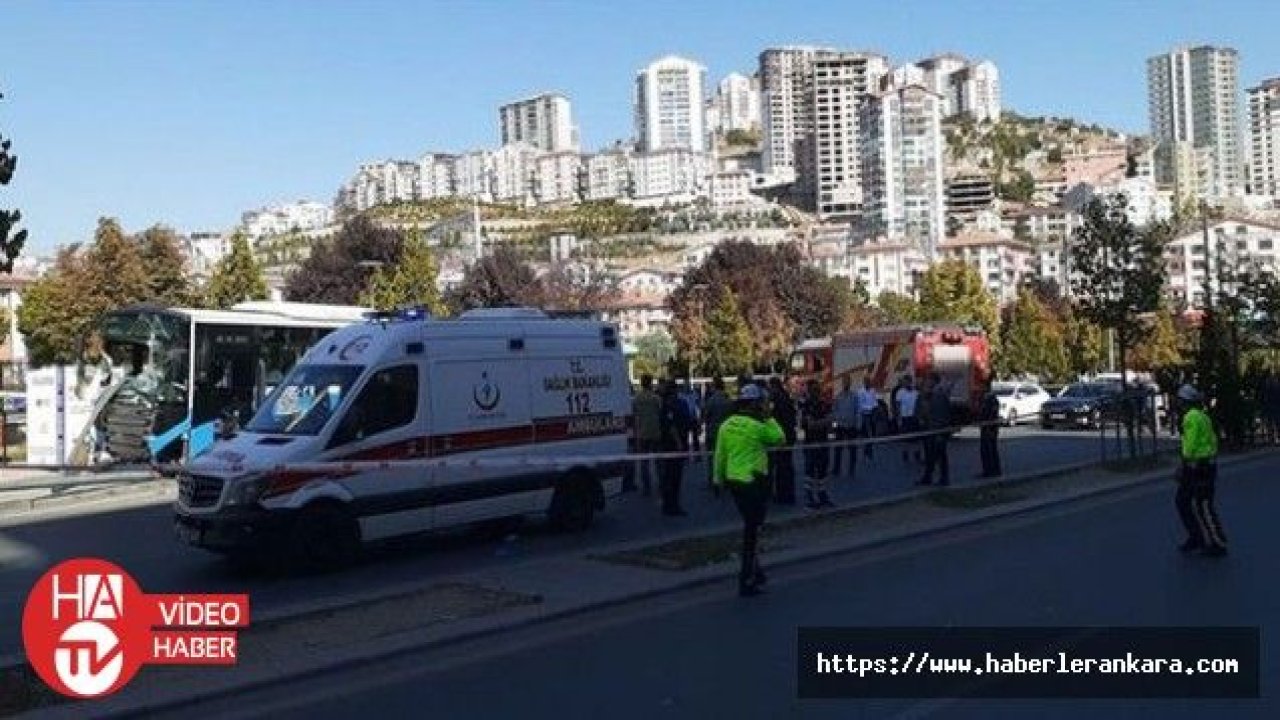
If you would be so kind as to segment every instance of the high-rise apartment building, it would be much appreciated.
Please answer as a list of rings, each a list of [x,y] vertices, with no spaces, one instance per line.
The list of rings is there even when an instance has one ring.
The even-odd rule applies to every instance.
[[[1265,81],[1247,91],[1248,120],[1247,130],[1249,157],[1249,173],[1250,189],[1254,194],[1280,197],[1280,76]]]
[[[764,172],[782,182],[789,182],[804,174],[812,154],[811,145],[814,118],[813,105],[813,60],[818,53],[836,53],[833,49],[813,47],[766,48],[759,57],[759,72],[761,85],[764,146],[762,162]]]
[[[737,73],[730,73],[718,84],[715,100],[716,128],[722,133],[738,130],[747,131],[758,129],[761,124],[761,96],[758,79]]]
[[[674,56],[666,56],[655,61],[637,73],[635,85],[635,117],[637,141],[641,152],[655,152],[660,150],[681,149],[697,152],[705,152],[707,148],[707,126],[705,116],[705,68],[694,61]]]
[[[945,143],[941,128],[944,98],[922,84],[889,84],[886,89],[869,97],[861,112],[863,205],[861,232],[865,237],[884,237],[892,241],[904,241],[933,258],[945,234],[946,205],[943,166]]]
[[[1240,193],[1243,188],[1238,115],[1238,55],[1235,49],[1202,46],[1193,48],[1181,48],[1147,59],[1147,77],[1150,129],[1153,140],[1159,143],[1156,156],[1156,178],[1161,185],[1173,186],[1178,196],[1192,196],[1185,189],[1188,174],[1178,172],[1179,165],[1186,167],[1185,158],[1194,157],[1208,161],[1208,174],[1193,195],[1203,198],[1223,198]]]
[[[890,70],[887,59],[879,55],[855,52],[817,53],[812,60],[813,114],[813,137],[811,146],[813,155],[815,206],[820,219],[854,219],[862,202],[859,112],[864,99],[879,87],[881,80]]]
[[[557,93],[548,93],[504,105],[499,108],[499,120],[502,145],[524,142],[546,152],[576,151],[578,147],[578,132],[573,123],[570,102],[565,96]]]

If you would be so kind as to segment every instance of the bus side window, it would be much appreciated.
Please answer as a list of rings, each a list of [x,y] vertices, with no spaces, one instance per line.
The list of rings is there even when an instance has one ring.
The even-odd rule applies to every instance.
[[[418,403],[418,367],[414,365],[401,365],[377,371],[360,392],[341,421],[328,444],[330,448],[357,441],[410,424],[416,418]]]

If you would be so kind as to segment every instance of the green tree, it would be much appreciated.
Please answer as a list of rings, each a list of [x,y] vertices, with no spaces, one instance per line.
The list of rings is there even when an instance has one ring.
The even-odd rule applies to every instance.
[[[191,304],[196,300],[186,262],[182,254],[176,233],[170,228],[162,225],[156,225],[144,231],[139,239],[141,257],[148,276],[148,300],[168,306],[182,306]]]
[[[1064,379],[1067,375],[1068,358],[1062,331],[1058,321],[1029,289],[1021,289],[1018,294],[1016,301],[1007,309],[1006,320],[1002,325],[1000,363],[1004,372],[1014,375],[1035,375],[1043,381],[1056,381]]]
[[[634,371],[636,375],[648,374],[657,377],[662,375],[665,370],[676,356],[676,345],[672,336],[665,332],[657,331],[638,337],[635,341],[636,354],[634,362]]]
[[[913,297],[885,290],[879,295],[876,302],[881,318],[881,323],[885,325],[901,325],[919,322],[922,318],[922,311],[919,303]]]
[[[70,364],[76,362],[78,348],[87,335],[96,317],[91,295],[87,290],[89,278],[84,259],[76,247],[60,251],[52,268],[25,290],[22,304],[17,310],[18,328],[24,337],[30,362],[35,367],[57,364]]]
[[[1106,344],[1103,332],[1098,326],[1072,313],[1068,315],[1064,325],[1064,336],[1069,368],[1072,374],[1092,374],[1102,370],[1106,359]]]
[[[408,306],[424,306],[435,316],[445,316],[447,311],[437,284],[439,268],[433,252],[419,233],[406,240],[400,261],[391,267],[381,267],[371,277],[368,287],[359,300],[359,304],[366,307],[385,310]]]
[[[232,237],[231,248],[227,255],[219,260],[208,282],[205,292],[205,301],[208,306],[215,309],[227,309],[239,303],[250,300],[265,300],[268,296],[268,290],[262,269],[255,257],[246,237],[239,232]]]
[[[151,297],[150,282],[138,244],[125,234],[116,219],[102,218],[99,222],[93,243],[85,257],[84,269],[88,276],[84,289],[91,299],[95,317],[106,312],[146,301]]]
[[[1165,368],[1182,366],[1184,359],[1183,337],[1179,332],[1172,313],[1162,308],[1150,320],[1146,339],[1135,346],[1131,359],[1131,364],[1134,369],[1148,371],[1156,371]]]
[[[1146,335],[1147,329],[1140,316],[1160,309],[1165,272],[1163,250],[1170,233],[1169,226],[1156,222],[1140,229],[1128,219],[1128,198],[1119,194],[1106,199],[1095,199],[1084,208],[1082,225],[1074,231],[1071,258],[1071,278],[1073,294],[1078,300],[1079,314],[1114,334],[1122,379],[1127,368],[1128,352]],[[1131,456],[1137,453],[1134,423],[1127,423]]]
[[[920,321],[940,321],[981,325],[993,342],[998,340],[999,318],[997,302],[985,286],[982,276],[976,268],[961,260],[953,259],[934,264],[921,277],[919,289]]]
[[[14,231],[22,217],[20,210],[8,210],[0,209],[0,272],[11,273],[15,261],[23,249],[28,234],[26,229]],[[0,186],[9,185],[17,168],[17,156],[10,153],[11,141],[0,134]],[[0,92],[0,101],[5,96]]]
[[[696,369],[701,375],[716,376],[727,376],[750,370],[753,365],[753,349],[752,332],[740,311],[734,292],[723,288],[716,296],[707,319],[706,345],[702,351],[703,361]]]

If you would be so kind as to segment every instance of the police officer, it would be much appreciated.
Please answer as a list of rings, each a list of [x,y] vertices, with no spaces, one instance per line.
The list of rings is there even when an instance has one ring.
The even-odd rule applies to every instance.
[[[727,487],[743,520],[743,534],[739,580],[739,595],[745,597],[759,594],[766,579],[757,557],[758,532],[765,519],[770,490],[767,449],[785,444],[786,437],[780,424],[771,417],[766,405],[764,391],[756,384],[747,384],[742,387],[732,415],[721,424],[715,444],[713,483]]]
[[[1217,470],[1217,436],[1212,421],[1204,411],[1201,393],[1192,386],[1184,385],[1178,393],[1184,411],[1181,429],[1181,465],[1176,503],[1180,518],[1187,532],[1188,538],[1179,548],[1184,553],[1200,551],[1209,556],[1222,556],[1227,554],[1226,539],[1214,505]]]

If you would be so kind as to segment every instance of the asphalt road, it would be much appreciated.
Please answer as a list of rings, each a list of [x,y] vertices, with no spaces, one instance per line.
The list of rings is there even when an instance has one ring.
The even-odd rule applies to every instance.
[[[147,592],[250,592],[255,614],[319,597],[339,597],[437,575],[527,560],[530,556],[579,551],[597,545],[659,536],[685,526],[737,521],[731,502],[713,499],[704,482],[706,464],[689,464],[684,492],[685,504],[692,517],[681,519],[664,518],[656,510],[656,499],[631,494],[613,502],[589,532],[578,536],[554,535],[533,522],[520,530],[516,542],[505,542],[506,532],[470,532],[416,539],[375,550],[366,563],[338,574],[321,577],[268,577],[239,575],[217,557],[182,545],[173,537],[170,506],[154,505],[0,528],[0,656],[21,652],[20,619],[24,600],[35,579],[52,564],[67,558],[89,556],[109,559],[127,569]],[[1022,426],[1001,434],[1005,469],[1009,474],[1098,458],[1099,436],[1091,433],[1049,432]],[[912,463],[903,464],[898,446],[883,446],[873,462],[859,461],[857,480],[835,482],[833,496],[837,503],[903,492],[919,477],[920,468]],[[951,452],[954,480],[960,484],[979,473],[977,443],[972,433],[953,440]]]
[[[856,553],[836,561],[779,571],[767,596],[744,601],[732,596],[730,587],[709,588],[574,620],[558,628],[526,629],[470,647],[437,650],[239,696],[201,708],[202,714],[307,719],[363,717],[524,718],[778,718],[782,717],[1137,718],[1280,717],[1280,655],[1273,651],[1280,638],[1280,559],[1273,551],[1279,538],[1274,509],[1280,505],[1280,456],[1231,469],[1220,488],[1221,509],[1234,549],[1229,559],[1181,556],[1173,547],[1181,538],[1171,506],[1172,486],[1147,486],[1120,496],[1085,502],[886,549]],[[796,700],[796,626],[850,625],[869,626],[918,625],[1191,626],[1208,624],[1261,626],[1263,663],[1261,700],[1065,701],[993,700]]]

